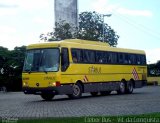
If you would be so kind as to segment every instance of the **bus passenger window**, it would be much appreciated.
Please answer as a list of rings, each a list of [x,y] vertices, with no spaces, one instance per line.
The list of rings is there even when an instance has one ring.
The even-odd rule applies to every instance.
[[[119,64],[123,64],[124,62],[124,60],[123,53],[120,53],[118,54],[119,58],[118,56],[119,60],[118,58]]]
[[[80,49],[71,49],[72,57],[72,61],[75,63],[82,63],[82,50]]]
[[[75,56],[71,56],[73,57],[73,62],[76,63],[78,62],[77,58]]]
[[[66,71],[69,66],[69,62],[68,49],[66,48],[62,48],[61,55],[61,69],[63,72]]]
[[[108,53],[108,55],[107,62],[110,63],[111,63],[112,59],[111,61],[112,57],[112,53]]]
[[[141,55],[141,63],[142,65],[146,65],[146,59],[144,55]]]
[[[111,62],[112,64],[116,64],[117,62],[117,53],[113,52],[112,54],[111,52]]]
[[[128,54],[124,54],[124,64],[130,64],[131,62],[129,59],[129,58]]]
[[[89,60],[89,54],[87,50],[84,50],[83,53],[83,58],[85,63],[89,63],[90,58]]]
[[[84,50],[83,53],[83,59],[85,63],[95,63],[95,52],[91,50]]]
[[[141,64],[140,55],[137,55],[137,64],[140,65]]]
[[[73,51],[72,49],[72,58],[73,62],[77,62],[77,56],[76,51]]]
[[[98,63],[103,63],[103,52],[101,51],[96,51],[96,57],[94,58],[96,58],[95,62]]]

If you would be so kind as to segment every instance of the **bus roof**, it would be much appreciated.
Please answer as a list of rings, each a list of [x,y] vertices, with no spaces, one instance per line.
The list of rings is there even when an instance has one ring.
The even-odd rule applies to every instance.
[[[128,49],[123,48],[111,47],[110,46],[108,43],[93,41],[86,40],[76,39],[65,39],[67,40],[58,41],[48,42],[42,43],[32,44],[27,47],[27,49],[35,49],[46,48],[61,47],[75,48],[82,49],[88,49],[92,50],[91,49],[104,51],[119,52],[133,53],[140,54],[144,54],[146,53],[142,50]]]

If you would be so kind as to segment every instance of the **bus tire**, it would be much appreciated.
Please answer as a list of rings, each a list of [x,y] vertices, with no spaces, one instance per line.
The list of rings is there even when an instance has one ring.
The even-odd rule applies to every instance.
[[[89,93],[93,96],[97,96],[98,94],[98,92],[91,92]]]
[[[41,94],[41,96],[44,100],[49,101],[51,101],[53,99],[54,95],[52,94]]]
[[[133,93],[133,90],[134,86],[132,81],[128,81],[130,82],[127,82],[126,93],[129,94]]]
[[[119,84],[119,90],[116,92],[119,94],[125,94],[126,90],[126,87],[125,82],[121,81]]]
[[[68,95],[69,98],[76,99],[80,98],[82,95],[82,85],[79,83],[77,83],[73,85],[73,93]]]
[[[110,91],[101,91],[100,94],[103,96],[108,95],[112,92]]]

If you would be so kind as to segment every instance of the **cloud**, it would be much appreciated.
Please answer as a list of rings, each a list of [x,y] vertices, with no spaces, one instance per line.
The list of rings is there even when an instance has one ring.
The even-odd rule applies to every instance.
[[[148,10],[132,10],[124,8],[120,8],[116,10],[117,13],[126,15],[135,16],[140,16],[151,17],[152,16],[152,12]]]
[[[52,6],[54,6],[54,2],[52,5],[53,0],[0,0],[0,16],[1,20],[0,27],[0,46],[2,46],[12,49],[16,46],[26,45],[40,41],[39,40],[39,35],[44,32],[46,33],[51,30],[52,31],[53,26],[53,22],[51,14],[52,14]]]
[[[37,24],[46,24],[51,22],[49,21],[47,17],[47,19],[40,17],[35,17],[34,19],[33,17],[33,22]]]
[[[93,3],[91,5],[92,8],[99,12],[102,11],[103,11],[104,7],[106,6],[108,1],[106,0],[95,0],[97,1],[93,1]]]
[[[93,10],[98,12],[102,14],[110,13],[116,9],[117,7],[118,9],[118,5],[116,4],[109,4],[109,1],[107,0],[94,0],[91,5],[91,7]]]
[[[6,47],[10,50],[14,49],[17,46],[27,45],[29,44],[38,42],[38,33],[33,33],[35,32],[32,32],[26,34],[30,36],[25,37],[25,35],[19,35],[18,30],[16,30],[16,28],[8,26],[0,26],[0,46]]]
[[[0,4],[0,8],[17,8],[19,6],[15,5],[10,5],[4,4]]]
[[[17,32],[16,28],[8,26],[0,26],[0,45],[2,46],[10,48],[8,49],[13,49],[16,43],[16,42],[19,38],[15,36]]]
[[[146,50],[147,62],[148,63],[156,63],[159,59],[160,61],[160,48],[158,48],[154,49]]]
[[[18,5],[16,3],[17,0],[14,0],[15,2],[14,4],[13,0],[11,1],[12,0],[0,0],[0,16],[5,16],[16,15],[18,12],[17,7],[18,9]]]
[[[21,7],[21,8],[26,9],[30,11],[31,10],[40,9],[44,9],[49,6],[49,0],[19,0],[17,4]]]
[[[49,6],[49,0],[0,0],[0,7],[3,8],[17,8],[26,9],[30,11],[30,10],[37,9],[41,9],[45,8]]]
[[[16,28],[8,26],[0,26],[0,34],[4,33],[13,34],[11,33],[16,33],[17,32]]]
[[[116,13],[125,15],[134,16],[141,16],[146,17],[150,17],[154,14],[149,10],[136,10],[128,9],[123,7],[119,4],[115,3],[117,4],[111,4],[110,5],[109,0],[93,0],[92,5],[91,3],[92,10],[96,11],[102,14],[111,13]]]
[[[2,8],[4,9],[0,9],[0,16],[6,16],[15,15],[19,12],[18,11],[14,9],[10,9]]]
[[[6,34],[1,35],[0,33],[1,40],[0,41],[0,46],[6,47],[11,50],[14,49],[15,45],[16,43],[17,45],[18,37],[13,36]]]
[[[49,8],[50,4],[51,4],[50,1],[51,0],[0,0],[0,16],[9,16],[16,15],[22,12],[23,11],[32,12],[36,10],[39,10],[37,11],[44,9]]]

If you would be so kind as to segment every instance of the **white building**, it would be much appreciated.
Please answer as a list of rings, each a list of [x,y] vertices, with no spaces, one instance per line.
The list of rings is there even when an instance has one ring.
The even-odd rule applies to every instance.
[[[54,10],[55,16],[54,14],[55,20],[55,22],[59,22],[60,20],[64,20],[68,23],[75,25],[75,27],[78,27],[78,5],[77,0],[55,0],[54,3]]]

